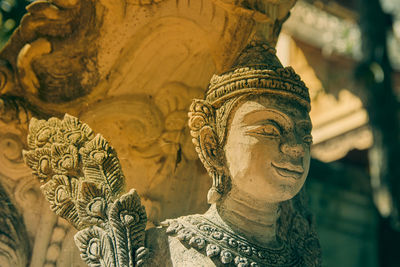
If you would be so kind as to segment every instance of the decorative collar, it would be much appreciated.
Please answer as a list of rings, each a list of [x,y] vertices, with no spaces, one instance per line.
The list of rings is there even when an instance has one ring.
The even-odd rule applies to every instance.
[[[269,267],[284,267],[282,266],[291,267],[302,266],[302,260],[293,250],[284,244],[277,248],[263,248],[257,245],[251,243],[242,237],[234,234],[224,229],[207,219],[202,215],[192,215],[166,221],[162,224],[167,227],[166,232],[168,235],[175,236],[183,243],[196,249],[201,253],[206,255],[214,260],[218,260],[223,264],[229,264],[229,266],[248,267],[264,266]]]

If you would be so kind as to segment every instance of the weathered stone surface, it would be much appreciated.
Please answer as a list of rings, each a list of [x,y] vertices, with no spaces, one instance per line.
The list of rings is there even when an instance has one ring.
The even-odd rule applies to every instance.
[[[238,54],[253,34],[266,35],[271,44],[275,43],[281,26],[295,1],[228,1],[212,0],[190,1],[74,1],[62,0],[57,1],[43,1],[31,4],[19,27],[0,54],[1,63],[1,96],[7,103],[19,98],[15,106],[20,109],[25,106],[39,118],[60,117],[65,113],[74,115],[89,123],[94,130],[103,134],[119,152],[121,163],[129,177],[126,182],[128,187],[135,187],[144,199],[144,203],[148,208],[150,221],[155,221],[196,211],[202,212],[207,208],[201,198],[209,186],[204,170],[200,167],[194,150],[190,143],[190,137],[185,118],[191,99],[201,97],[213,73],[219,73],[229,69]],[[190,194],[169,194],[165,192],[182,192],[188,187],[197,189]],[[20,136],[24,140],[26,133]]]
[[[27,154],[27,161],[41,179],[46,199],[50,201],[52,209],[80,229],[88,229],[88,225],[101,224],[103,219],[109,216],[109,206],[121,197],[123,187],[112,179],[109,187],[103,188],[108,182],[100,182],[97,175],[89,179],[96,187],[81,181],[80,177],[88,177],[94,173],[79,165],[86,161],[78,151],[90,142],[92,147],[82,151],[83,155],[89,154],[89,149],[102,147],[110,141],[118,153],[118,161],[126,176],[125,183],[128,188],[136,188],[142,199],[141,204],[146,205],[149,224],[190,213],[198,213],[206,210],[205,195],[211,183],[199,161],[192,145],[186,115],[191,99],[201,97],[213,73],[221,73],[229,70],[240,52],[251,38],[259,39],[261,35],[271,46],[275,44],[281,27],[295,1],[256,0],[246,1],[208,0],[190,1],[138,1],[134,0],[110,1],[90,1],[59,0],[35,2],[29,6],[27,14],[5,48],[0,53],[0,96],[4,104],[0,106],[1,144],[6,144],[5,156],[0,158],[0,164],[6,164],[8,168],[0,168],[2,179],[12,191],[27,223],[28,235],[33,244],[31,266],[70,266],[75,252],[68,252],[68,240],[75,232],[64,221],[52,215],[39,191],[39,184],[30,178],[28,169],[22,164],[21,148],[38,149],[35,153]],[[54,140],[45,140],[49,132],[36,136],[26,144],[27,123],[32,116],[39,118],[36,124],[50,123],[52,127],[63,129],[62,139],[57,133]],[[68,116],[61,125],[59,119],[51,119],[47,122],[39,120],[55,116],[60,118],[65,113],[69,113],[88,123],[95,132],[102,133],[106,139],[94,138],[83,124]],[[110,236],[109,232],[104,233],[93,226],[87,232],[78,234],[81,251],[85,255],[85,243],[91,235]],[[220,193],[214,186],[209,195],[209,201],[216,201]],[[282,84],[264,78],[264,85],[279,88]],[[87,215],[86,204],[95,207],[95,213]],[[297,91],[299,85],[297,80],[288,86]],[[90,203],[100,194],[105,201]],[[227,125],[222,123],[217,130],[220,134]],[[84,133],[81,140],[76,135],[76,131]],[[213,184],[223,177],[213,176]],[[49,156],[53,159],[47,162],[40,160]],[[42,148],[42,141],[51,145]],[[129,253],[127,261],[134,262]],[[289,69],[286,74],[293,78]],[[275,76],[283,73],[268,73]],[[70,170],[81,170],[71,174]],[[130,197],[137,199],[133,192]],[[66,236],[63,242],[60,236]],[[122,172],[118,174],[122,180]]]
[[[204,100],[195,99],[190,107],[189,124],[196,152],[212,179],[212,186],[208,194],[209,209],[204,215],[192,215],[164,221],[160,228],[144,233],[147,217],[138,195],[134,189],[123,195],[125,178],[115,151],[100,134],[95,135],[88,125],[69,115],[65,115],[64,119],[51,118],[47,121],[32,119],[29,126],[28,145],[29,151],[24,151],[24,160],[42,184],[41,188],[53,211],[67,220],[80,231],[75,236],[75,242],[79,249],[83,260],[90,266],[155,266],[161,263],[173,266],[221,266],[225,264],[237,266],[321,266],[320,249],[311,216],[305,207],[303,192],[299,194],[307,176],[310,162],[311,122],[309,117],[310,101],[308,89],[291,67],[284,68],[276,57],[275,52],[265,41],[255,40],[250,43],[238,58],[232,71],[213,77]],[[56,254],[57,247],[49,247]]]

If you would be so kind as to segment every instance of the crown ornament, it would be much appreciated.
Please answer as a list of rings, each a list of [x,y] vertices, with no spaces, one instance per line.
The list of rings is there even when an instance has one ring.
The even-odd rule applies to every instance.
[[[268,94],[281,95],[296,100],[309,111],[310,109],[310,100],[309,91],[304,83],[291,67],[283,67],[276,55],[276,50],[264,42],[258,41],[252,41],[243,51],[237,59],[231,70],[220,75],[214,75],[210,81],[209,88],[206,94],[206,101],[215,107],[219,107],[227,100],[241,94]]]

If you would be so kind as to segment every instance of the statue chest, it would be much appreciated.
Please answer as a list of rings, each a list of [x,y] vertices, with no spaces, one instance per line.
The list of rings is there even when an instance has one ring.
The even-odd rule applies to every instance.
[[[152,259],[157,262],[152,262],[153,266],[160,264],[164,266],[230,266],[249,267],[264,266],[268,267],[273,266],[289,266],[294,267],[299,266],[303,266],[301,257],[297,256],[295,252],[285,246],[275,249],[266,249],[253,245],[240,237],[233,234],[221,228],[198,215],[193,215],[167,221],[166,226],[148,230],[146,238],[147,246],[153,252]]]

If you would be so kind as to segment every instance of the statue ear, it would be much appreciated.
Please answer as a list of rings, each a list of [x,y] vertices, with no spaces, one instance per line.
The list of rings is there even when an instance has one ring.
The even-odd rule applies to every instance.
[[[215,132],[215,112],[213,107],[203,100],[198,100],[194,99],[190,108],[189,117],[189,126],[191,130],[192,140],[195,146],[196,151],[198,154],[200,159],[214,181],[212,187],[209,191],[207,198],[210,204],[215,203],[220,199],[224,190],[224,173],[223,169],[224,165],[223,158],[223,151],[220,145],[217,134]]]
[[[212,166],[216,169],[220,169],[223,165],[221,154],[221,149],[220,149],[218,140],[217,136],[211,127],[207,125],[203,127],[200,131],[198,139],[200,144],[201,153],[202,153],[205,160],[206,161]]]
[[[192,104],[190,108],[189,117],[189,126],[191,130],[191,134],[193,138],[192,141],[194,143],[196,151],[198,154],[200,159],[210,174],[222,168],[223,164],[221,150],[219,146],[218,138],[216,134],[213,129],[213,126],[215,126],[214,112],[213,108],[207,103],[203,100],[199,100],[195,99]]]

